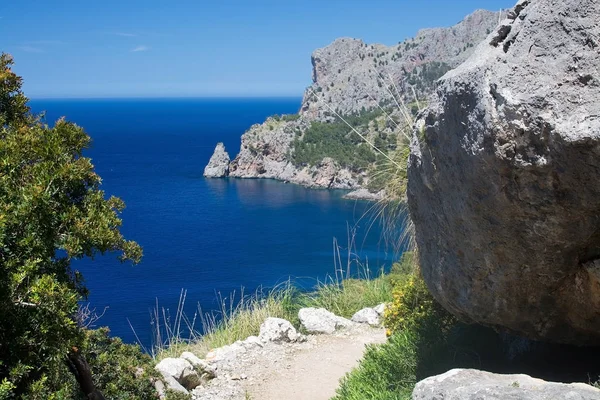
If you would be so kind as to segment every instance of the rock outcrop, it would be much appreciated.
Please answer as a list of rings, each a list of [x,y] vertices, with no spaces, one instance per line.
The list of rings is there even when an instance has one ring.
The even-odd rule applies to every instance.
[[[229,170],[230,156],[226,151],[223,143],[218,143],[204,171],[204,176],[210,178],[221,178],[226,176],[229,174]]]
[[[415,229],[423,275],[435,298],[450,311],[463,319],[501,328],[533,338],[564,343],[600,345],[600,72],[600,8],[595,0],[521,0],[508,17],[476,50],[466,62],[444,76],[438,84],[437,97],[423,116],[423,128],[416,133],[409,165],[408,201]]]
[[[242,136],[240,152],[230,164],[229,172],[224,170],[221,156],[208,164],[220,166],[211,176],[227,176],[242,178],[271,178],[311,187],[354,190],[366,187],[369,175],[366,170],[343,167],[334,159],[326,156],[321,160],[311,165],[293,163],[294,139],[303,140],[305,133],[314,121],[329,123],[335,120],[334,111],[346,116],[377,108],[380,103],[394,103],[391,92],[409,102],[413,100],[413,88],[422,100],[433,91],[433,82],[445,72],[463,61],[472,53],[474,46],[496,27],[501,13],[478,10],[453,27],[422,30],[413,38],[392,46],[377,44],[369,45],[358,39],[340,38],[328,46],[317,50],[312,54],[313,74],[313,84],[306,90],[298,115],[268,118],[264,123],[254,125]],[[398,129],[383,114],[366,129],[369,137],[380,134],[385,136],[396,135]],[[355,192],[354,198],[374,199],[374,195],[364,192]],[[340,128],[346,133],[351,129],[341,124]]]
[[[501,375],[475,370],[453,369],[441,375],[431,377],[417,383],[412,395],[412,400],[537,400],[558,399],[581,400],[600,400],[600,390],[588,385],[580,383],[567,384],[548,382],[525,375]]]

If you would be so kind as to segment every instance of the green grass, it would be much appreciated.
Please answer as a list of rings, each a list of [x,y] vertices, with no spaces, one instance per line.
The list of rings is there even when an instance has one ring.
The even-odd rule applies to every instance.
[[[303,307],[323,307],[334,313],[348,318],[361,309],[367,307],[372,307],[391,300],[391,286],[389,276],[382,273],[374,279],[330,279],[325,283],[318,283],[314,291],[304,292],[297,289],[290,281],[268,291],[259,291],[246,296],[242,291],[238,296],[234,293],[227,297],[220,297],[220,311],[205,314],[200,310],[190,318],[183,314],[183,306],[185,302],[185,292],[182,292],[176,318],[170,318],[168,310],[156,308],[154,312],[153,325],[155,332],[155,346],[150,351],[156,360],[178,356],[184,351],[190,351],[199,357],[203,357],[212,349],[228,345],[251,336],[259,334],[261,324],[269,317],[276,317],[286,319],[299,329],[298,310]]]
[[[318,283],[316,291],[303,295],[302,302],[305,306],[310,307],[324,308],[332,312],[337,315],[347,318],[351,318],[354,313],[366,307],[373,307],[382,303],[390,302],[392,289],[389,277],[382,273],[376,279],[345,279],[340,282]]]
[[[418,346],[415,332],[401,332],[391,337],[386,344],[369,346],[360,365],[343,379],[336,395],[333,400],[362,400],[366,399],[377,400],[409,400],[416,381],[417,357]]]

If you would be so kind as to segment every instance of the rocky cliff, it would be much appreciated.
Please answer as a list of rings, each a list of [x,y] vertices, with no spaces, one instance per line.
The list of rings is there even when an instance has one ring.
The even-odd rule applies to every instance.
[[[243,178],[272,178],[314,187],[327,188],[356,189],[368,186],[371,168],[376,161],[376,155],[362,139],[358,140],[355,132],[336,117],[336,113],[345,117],[354,116],[353,128],[387,151],[395,149],[399,131],[406,126],[393,98],[407,104],[414,101],[415,93],[422,101],[432,93],[435,80],[467,58],[479,42],[497,26],[501,13],[478,10],[451,28],[438,28],[419,31],[416,37],[392,46],[377,44],[369,45],[358,39],[341,38],[324,48],[316,50],[312,55],[313,83],[305,92],[298,115],[272,117],[262,124],[253,125],[242,137],[241,151],[229,166],[229,176]],[[379,105],[387,111],[381,112]]]
[[[566,343],[600,345],[600,24],[600,8],[595,0],[526,0],[521,2],[465,63],[446,75],[439,83],[436,97],[423,118],[424,130],[415,136],[409,168],[408,200],[415,227],[423,275],[436,299],[449,310],[467,320],[498,327],[534,338]]]

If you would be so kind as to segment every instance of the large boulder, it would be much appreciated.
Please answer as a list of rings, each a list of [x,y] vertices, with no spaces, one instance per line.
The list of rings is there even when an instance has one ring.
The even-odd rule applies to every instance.
[[[333,334],[336,330],[350,327],[354,324],[349,320],[338,316],[323,308],[300,308],[298,315],[302,326],[308,333],[329,334]]]
[[[501,328],[537,339],[566,343],[600,345],[600,182],[600,8],[595,0],[537,0],[519,2],[509,16],[476,50],[473,56],[438,82],[437,97],[426,111],[416,132],[409,164],[408,201],[415,229],[423,275],[435,298],[449,310],[463,319]]]
[[[229,168],[230,158],[229,154],[226,152],[224,144],[220,142],[216,146],[213,154],[204,170],[204,176],[210,178],[220,178],[228,176],[229,172]]]
[[[550,399],[589,400],[600,400],[600,390],[588,385],[580,383],[568,384],[548,382],[525,375],[503,375],[475,370],[453,369],[441,375],[431,377],[417,383],[412,395],[412,400],[546,400]]]

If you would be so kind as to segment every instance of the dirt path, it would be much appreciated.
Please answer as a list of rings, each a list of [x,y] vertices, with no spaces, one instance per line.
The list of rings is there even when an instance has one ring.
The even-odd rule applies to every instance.
[[[333,396],[341,378],[358,364],[364,353],[366,344],[386,342],[384,329],[361,324],[353,324],[330,335],[308,335],[299,340],[291,342],[264,342],[254,337],[214,350],[213,355],[207,357],[216,372],[216,378],[192,391],[192,400],[326,400]]]
[[[362,358],[366,344],[377,343],[383,343],[386,339],[384,329],[365,328],[343,333],[338,335],[316,336],[314,345],[306,348],[302,348],[289,353],[280,361],[278,366],[272,365],[264,369],[263,373],[256,377],[245,386],[246,391],[251,399],[272,400],[326,400],[334,396],[340,380],[345,374],[358,365],[358,361]]]

